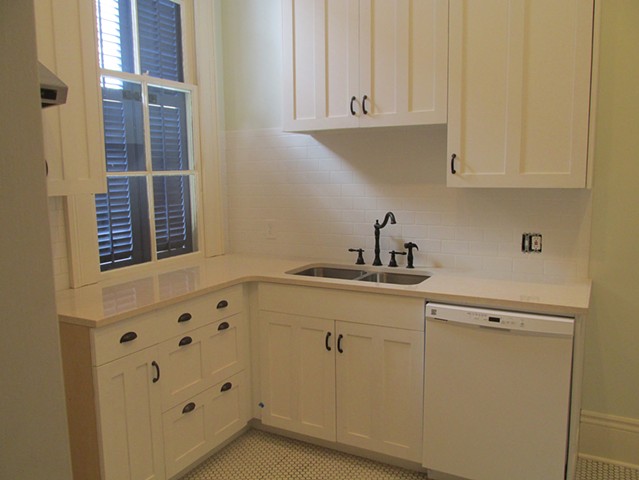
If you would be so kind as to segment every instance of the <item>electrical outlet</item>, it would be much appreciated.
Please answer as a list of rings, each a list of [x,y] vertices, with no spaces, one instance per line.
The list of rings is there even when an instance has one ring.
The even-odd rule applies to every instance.
[[[542,235],[539,233],[523,233],[522,236],[522,240],[521,251],[524,253],[542,253]]]
[[[530,245],[531,249],[531,252],[537,253],[541,253],[542,249],[542,235],[540,234],[532,234],[531,237]]]

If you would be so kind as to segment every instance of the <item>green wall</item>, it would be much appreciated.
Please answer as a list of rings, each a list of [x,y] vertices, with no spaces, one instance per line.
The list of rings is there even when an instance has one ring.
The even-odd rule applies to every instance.
[[[602,1],[602,13],[595,163],[593,182],[593,218],[590,271],[593,282],[592,308],[587,327],[583,409],[639,419],[639,26],[639,2],[635,0]]]
[[[221,0],[222,23],[224,102],[225,106],[224,110],[226,130],[259,129],[281,127],[282,92],[281,79],[282,59],[281,34],[281,15],[280,0]]]

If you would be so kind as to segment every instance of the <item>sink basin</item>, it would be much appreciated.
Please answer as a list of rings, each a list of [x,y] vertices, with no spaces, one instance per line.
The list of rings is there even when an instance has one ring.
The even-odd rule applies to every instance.
[[[353,269],[333,267],[310,267],[312,268],[307,268],[298,272],[290,272],[296,275],[315,277],[320,277],[338,279],[354,280],[366,274],[368,272],[357,269]]]
[[[405,273],[384,271],[372,272],[355,268],[348,268],[328,266],[315,266],[304,268],[298,271],[294,270],[287,273],[296,275],[323,278],[360,281],[375,283],[383,283],[401,285],[416,285],[431,277],[427,275],[413,273]]]
[[[358,279],[360,281],[379,283],[383,283],[403,285],[415,285],[420,283],[429,278],[429,276],[416,274],[410,274],[390,272],[372,272]]]

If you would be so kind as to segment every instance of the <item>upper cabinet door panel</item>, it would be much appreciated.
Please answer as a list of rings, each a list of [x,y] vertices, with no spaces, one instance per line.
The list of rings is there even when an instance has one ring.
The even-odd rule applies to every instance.
[[[360,5],[360,93],[363,108],[368,112],[360,116],[360,126],[383,126],[446,123],[447,72],[448,1],[437,0],[361,0]],[[368,100],[363,100],[365,94]]]
[[[357,118],[351,111],[351,106],[356,112],[358,106],[355,102],[351,105],[351,100],[358,88],[359,81],[358,60],[359,37],[357,28],[352,27],[357,24],[358,9],[358,0],[329,0],[324,2],[326,6],[325,39],[325,59],[326,70],[325,75],[326,81],[325,96],[327,109],[326,114],[327,119],[334,123],[338,121],[347,126],[355,125]]]
[[[357,125],[357,117],[350,112],[350,92],[357,88],[357,30],[351,27],[357,22],[358,0],[329,0],[325,1],[307,0],[284,0],[282,4],[283,32],[283,66],[284,130],[320,130],[328,128],[345,128]]]
[[[446,123],[448,1],[444,0],[285,0],[282,5],[283,21],[284,130],[303,131],[362,127]]]
[[[484,175],[505,175],[504,153],[508,123],[508,71],[509,31],[508,0],[485,0],[481,2],[451,2],[449,82],[449,149],[464,161],[463,174]]]
[[[487,0],[480,2],[465,0],[451,0],[450,15],[449,125],[448,134],[449,161],[455,155],[454,166],[449,165],[448,186],[491,187],[585,187],[588,147],[592,46],[593,0]]]
[[[590,90],[593,1],[576,0],[559,2],[551,0],[526,1],[525,7],[523,80],[522,97],[522,117],[533,121],[522,122],[522,173],[527,174],[561,174],[568,175],[574,172],[585,179],[585,163],[579,160],[586,158]]]
[[[104,192],[106,187],[101,101],[98,79],[97,52],[95,26],[94,2],[82,0],[40,0],[34,3],[35,7],[38,59],[61,78],[69,87],[67,103],[58,107],[50,107],[43,110],[43,123],[45,158],[48,166],[48,194],[52,196]]]

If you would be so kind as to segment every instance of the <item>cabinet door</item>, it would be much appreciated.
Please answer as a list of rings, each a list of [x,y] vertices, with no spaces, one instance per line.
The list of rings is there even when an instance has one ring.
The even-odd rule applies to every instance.
[[[446,123],[447,97],[448,23],[448,0],[360,0],[360,41],[359,50],[360,86],[359,90],[362,112],[368,112],[360,116],[360,127]]]
[[[244,318],[242,314],[236,315],[204,327],[193,330],[164,342],[159,346],[162,371],[162,402],[163,412],[245,368],[246,344]]]
[[[346,444],[413,461],[421,461],[423,401],[423,332],[373,326],[337,321],[337,441]]]
[[[101,98],[98,79],[97,44],[95,29],[96,24],[94,11],[95,3],[82,0],[39,0],[34,3],[35,8],[38,58],[44,65],[57,74],[69,88],[66,105],[51,107],[42,110],[45,157],[48,168],[48,192],[49,196],[94,193],[106,191],[104,145],[102,127]]]
[[[585,187],[588,145],[592,46],[593,0],[488,0],[480,2],[468,0],[450,0],[450,37],[448,151],[448,180],[448,186],[489,187]]]
[[[282,2],[283,24],[283,66],[284,130],[301,131],[356,127],[358,123],[359,102],[358,89],[358,18],[359,0],[286,0]],[[351,113],[351,99],[354,95],[355,99],[352,104],[355,114]]]
[[[101,439],[101,457],[103,480],[159,480],[165,478],[160,394],[158,378],[160,372],[153,362],[157,357],[157,349],[153,346],[96,368],[99,434]]]
[[[261,400],[264,405],[262,416],[262,423],[326,440],[335,440],[335,361],[333,335],[334,322],[330,320],[264,311],[260,311]]]
[[[191,399],[166,412],[163,416],[167,477],[173,476],[206,454],[246,426],[249,416],[248,393],[242,372],[212,387]]]

